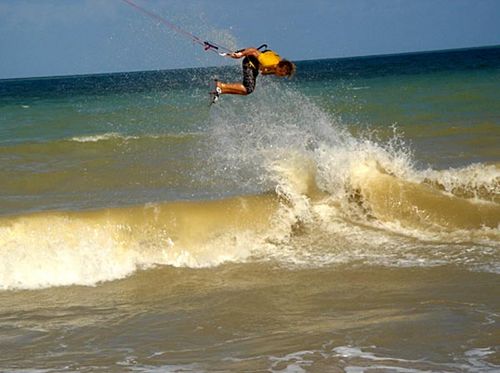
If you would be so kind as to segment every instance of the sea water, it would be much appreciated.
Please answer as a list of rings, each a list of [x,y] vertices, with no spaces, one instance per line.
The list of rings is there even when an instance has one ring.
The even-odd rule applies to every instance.
[[[238,82],[241,72],[239,66],[81,76],[0,80],[0,371],[27,372],[91,371],[114,372],[212,371],[335,372],[486,372],[500,370],[499,292],[500,254],[500,51],[498,47],[454,51],[297,62],[297,75],[287,81],[259,75],[256,92],[246,97],[225,95],[210,107],[208,94],[211,78]]]

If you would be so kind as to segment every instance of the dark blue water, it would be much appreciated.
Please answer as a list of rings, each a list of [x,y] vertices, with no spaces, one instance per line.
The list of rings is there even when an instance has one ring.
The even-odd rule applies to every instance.
[[[481,48],[388,55],[316,60],[296,61],[297,73],[293,79],[296,84],[314,81],[334,81],[350,79],[363,79],[390,76],[427,74],[445,72],[478,72],[484,70],[498,70],[500,66],[500,47]],[[0,80],[0,91],[1,105],[9,104],[14,99],[49,97],[64,97],[75,95],[111,94],[165,90],[204,88],[207,84],[205,77],[212,75],[233,76],[238,69],[233,68],[206,68],[167,70],[71,76]]]

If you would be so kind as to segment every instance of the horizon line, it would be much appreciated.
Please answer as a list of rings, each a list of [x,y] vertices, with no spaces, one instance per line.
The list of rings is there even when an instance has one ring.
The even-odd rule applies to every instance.
[[[84,77],[119,74],[133,74],[153,72],[163,72],[181,70],[207,69],[221,67],[230,66],[232,65],[216,66],[210,66],[188,67],[169,68],[163,69],[139,70],[117,71],[99,72],[95,72],[71,74],[55,75],[18,77],[4,78],[0,78],[0,82],[6,81],[19,80],[46,79],[68,78],[75,77]],[[468,47],[452,48],[441,49],[421,50],[406,52],[385,53],[379,54],[372,54],[337,57],[325,57],[309,59],[294,60],[295,63],[299,63],[312,61],[331,60],[342,60],[362,58],[371,58],[423,54],[455,52],[477,49],[489,49],[500,48],[500,44],[496,44],[494,45],[488,45]]]

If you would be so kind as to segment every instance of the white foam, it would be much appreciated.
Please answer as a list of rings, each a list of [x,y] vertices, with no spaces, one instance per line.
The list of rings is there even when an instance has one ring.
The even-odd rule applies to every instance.
[[[94,142],[105,141],[115,139],[127,140],[134,139],[138,139],[138,137],[134,136],[126,136],[116,133],[107,133],[103,134],[95,135],[84,136],[80,136],[71,138],[71,141],[79,142],[83,143]]]
[[[148,365],[141,365],[134,361],[135,362],[117,362],[118,365],[126,366],[128,370],[137,372],[150,373],[163,373],[194,372],[202,372],[203,370],[200,365],[195,363],[191,364],[178,364],[162,365],[158,366]]]
[[[302,373],[307,371],[307,367],[312,365],[315,362],[311,359],[307,359],[306,357],[315,353],[314,351],[304,350],[306,351],[301,351],[290,353],[282,357],[272,356],[268,358],[272,362],[270,371],[274,372],[293,373]],[[282,369],[277,368],[281,365],[287,365]]]
[[[241,262],[250,257],[255,248],[260,245],[269,245],[258,232],[242,230],[222,232],[214,232],[207,240],[186,246],[180,244],[165,231],[147,225],[133,228],[116,220],[107,220],[105,214],[88,220],[84,216],[68,217],[63,214],[50,214],[20,217],[0,226],[0,289],[34,289],[55,286],[80,285],[93,286],[100,282],[124,278],[139,269],[159,265],[169,265],[177,267],[203,268],[217,266],[226,262]]]
[[[9,226],[0,228],[0,252],[3,259],[0,263],[0,289],[22,288],[27,289],[75,284],[86,285],[94,285],[98,282],[122,278],[135,270],[138,259],[135,252],[122,252],[119,244],[114,240],[107,229],[70,221],[64,218],[52,218],[49,226],[42,220],[34,222],[18,221]]]
[[[347,365],[344,370],[351,373],[366,372],[379,369],[383,371],[407,373],[438,372],[453,370],[482,373],[483,372],[491,372],[499,369],[500,366],[485,361],[484,358],[495,352],[490,348],[483,348],[466,351],[462,357],[454,357],[457,362],[443,363],[434,363],[428,360],[411,360],[379,355],[369,352],[363,351],[361,348],[352,346],[340,346],[332,349],[333,355],[347,359]],[[368,362],[362,366],[350,364],[351,360],[359,364],[359,360]],[[374,364],[369,362],[378,362]]]
[[[495,165],[473,164],[462,168],[452,168],[445,170],[436,171],[431,169],[423,171],[419,174],[420,180],[428,180],[436,182],[440,186],[447,192],[452,193],[458,190],[465,194],[470,198],[474,198],[478,202],[482,201],[482,195],[487,194],[492,199],[500,199],[500,167]]]

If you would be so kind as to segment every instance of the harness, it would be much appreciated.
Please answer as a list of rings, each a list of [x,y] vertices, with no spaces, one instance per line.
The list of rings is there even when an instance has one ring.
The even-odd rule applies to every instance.
[[[281,57],[275,52],[271,50],[265,50],[258,56],[258,60],[261,66],[265,67],[269,67],[277,65],[281,60]]]

